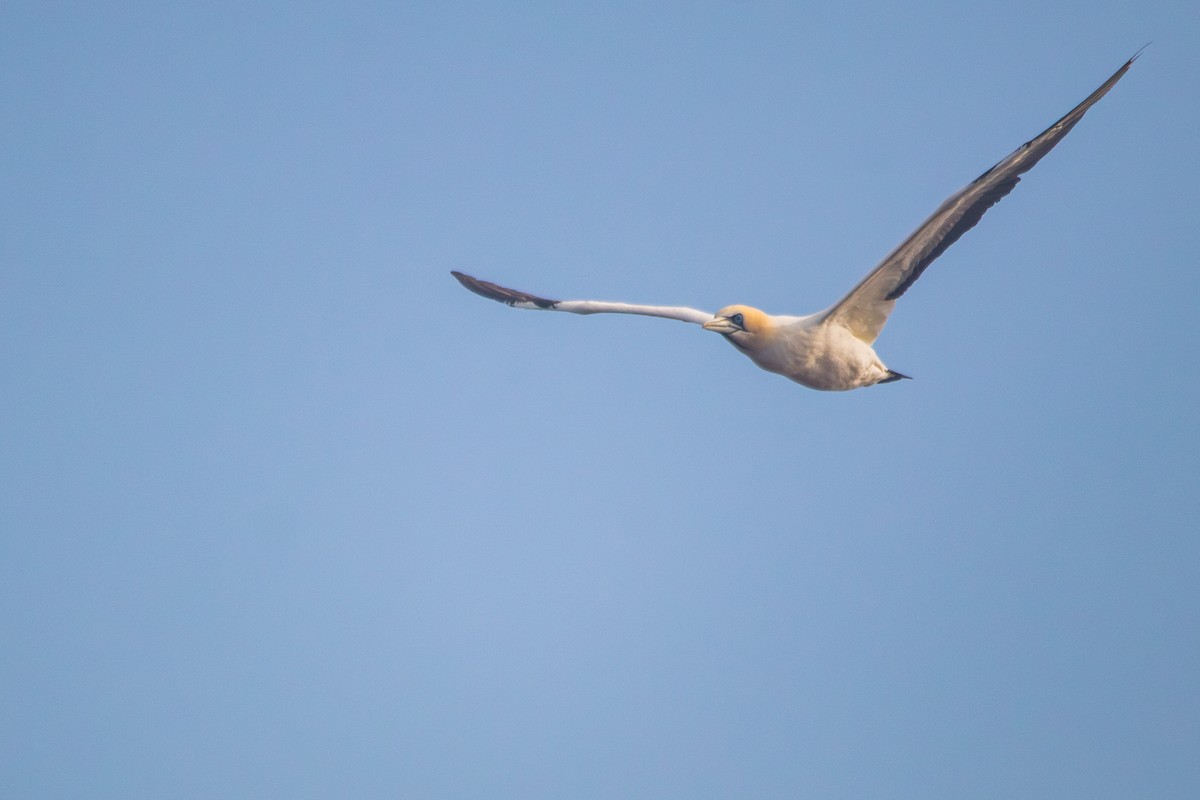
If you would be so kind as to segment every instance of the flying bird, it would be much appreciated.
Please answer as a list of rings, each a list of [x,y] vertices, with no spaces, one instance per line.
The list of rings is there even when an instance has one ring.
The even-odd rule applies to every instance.
[[[719,334],[761,368],[817,390],[839,391],[892,382],[909,377],[887,367],[872,348],[896,303],[934,260],[978,222],[986,211],[1013,190],[1022,176],[1062,140],[1088,110],[1120,80],[1140,54],[1140,50],[1093,93],[1038,136],[1030,140],[951,197],[858,283],[844,298],[824,311],[804,316],[771,315],[747,305],[730,305],[713,314],[687,307],[642,305],[590,300],[553,300],[487,282],[453,270],[452,274],[467,290],[520,309],[560,311],[578,314],[616,313],[652,316],[692,323]]]

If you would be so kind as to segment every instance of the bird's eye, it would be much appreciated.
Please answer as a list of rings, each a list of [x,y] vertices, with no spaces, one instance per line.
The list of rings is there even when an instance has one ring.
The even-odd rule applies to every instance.
[[[742,313],[736,313],[730,318],[732,322],[740,328],[744,328],[744,317]]]

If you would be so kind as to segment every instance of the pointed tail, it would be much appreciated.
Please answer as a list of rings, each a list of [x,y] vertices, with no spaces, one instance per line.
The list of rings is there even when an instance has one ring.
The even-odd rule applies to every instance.
[[[879,383],[889,383],[904,379],[911,379],[911,377],[890,369],[888,369],[886,377],[879,381]]]

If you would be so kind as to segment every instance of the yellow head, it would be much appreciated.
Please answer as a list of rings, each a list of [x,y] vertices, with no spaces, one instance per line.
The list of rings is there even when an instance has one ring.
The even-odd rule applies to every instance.
[[[703,329],[721,333],[732,344],[743,350],[752,349],[763,344],[774,333],[774,325],[769,316],[756,308],[743,305],[732,305],[719,310],[714,318],[703,325]]]

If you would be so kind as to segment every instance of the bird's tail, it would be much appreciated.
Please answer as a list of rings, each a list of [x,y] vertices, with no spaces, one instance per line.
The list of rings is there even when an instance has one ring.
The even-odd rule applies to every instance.
[[[897,381],[903,379],[911,379],[911,377],[890,369],[887,369],[887,377],[886,377],[879,381],[879,383],[888,383]]]

